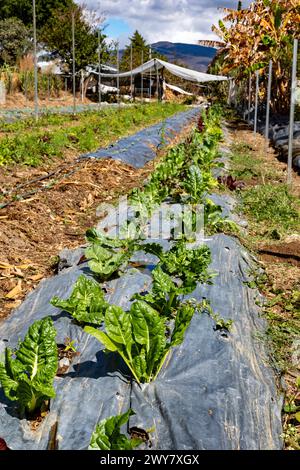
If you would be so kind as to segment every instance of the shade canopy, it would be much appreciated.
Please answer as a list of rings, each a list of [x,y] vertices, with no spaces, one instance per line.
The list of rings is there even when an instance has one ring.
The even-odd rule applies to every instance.
[[[142,74],[155,73],[160,70],[164,68],[174,75],[188,81],[199,83],[214,81],[221,81],[228,80],[227,76],[222,76],[209,74],[190,69],[173,64],[167,62],[160,59],[155,58],[128,72],[110,74],[100,73],[101,77],[114,78],[118,77],[121,78],[126,78],[137,75]]]

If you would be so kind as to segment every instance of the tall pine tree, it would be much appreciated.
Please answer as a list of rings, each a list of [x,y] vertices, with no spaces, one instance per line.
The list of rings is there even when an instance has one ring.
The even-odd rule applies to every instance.
[[[143,62],[150,60],[150,47],[140,33],[136,30],[133,35],[130,39],[130,44],[125,47],[123,55],[120,64],[120,69],[124,71],[130,70],[131,60],[131,45],[132,47],[132,59],[133,68],[139,67],[142,63],[142,51],[143,53]],[[154,56],[152,53],[152,59]]]

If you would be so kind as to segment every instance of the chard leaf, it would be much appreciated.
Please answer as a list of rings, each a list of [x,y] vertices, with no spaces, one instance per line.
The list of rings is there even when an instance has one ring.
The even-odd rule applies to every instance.
[[[159,265],[152,271],[153,281],[153,292],[155,293],[168,294],[172,292],[176,291],[176,286],[168,274],[163,271],[160,265]]]
[[[133,303],[130,310],[131,319],[132,323],[132,327],[135,341],[139,344],[145,346],[147,352],[149,352],[150,346],[150,331],[149,326],[147,320],[149,315],[155,315],[158,313],[145,302],[140,300]]]
[[[100,342],[104,345],[107,351],[114,352],[118,350],[118,345],[117,345],[111,340],[107,334],[103,332],[92,327],[86,326],[84,329],[87,333],[92,335],[93,336]]]
[[[138,353],[138,354],[133,357],[133,367],[137,376],[138,376],[140,381],[149,381],[149,377],[147,375],[147,367],[146,352],[144,348],[142,348]]]
[[[66,300],[59,299],[58,297],[52,297],[51,304],[69,313],[80,323],[88,323],[97,325],[101,324],[104,318],[104,314],[108,304],[105,300],[103,291],[98,283],[89,279],[85,275],[80,275],[76,282],[70,297]]]
[[[7,347],[5,357],[5,363],[0,365],[0,382],[4,390],[5,395],[12,400],[17,400],[21,408],[26,410],[31,413],[37,408],[41,406],[44,401],[55,396],[55,392],[53,386],[53,381],[57,370],[58,362],[57,346],[55,341],[56,331],[50,318],[44,318],[33,323],[30,327],[22,343],[20,343],[19,348],[15,353],[15,358],[12,357],[12,351]]]
[[[180,345],[183,341],[185,332],[189,325],[193,317],[195,309],[192,305],[187,303],[181,305],[177,312],[174,329],[171,337],[171,341],[170,346],[176,346]]]
[[[151,381],[152,377],[156,370],[159,361],[165,352],[166,346],[165,325],[164,320],[158,313],[157,311],[152,308],[145,302],[141,301],[137,301],[131,308],[131,312],[133,327],[133,332],[137,331],[140,337],[142,332],[136,325],[136,315],[138,312],[138,316],[143,315],[147,326],[144,331],[147,338],[147,350],[146,354],[147,372],[147,381]]]
[[[12,351],[8,348],[6,348],[5,353],[5,364],[0,363],[0,383],[2,387],[6,397],[13,401],[17,400],[17,393],[18,385],[17,376],[14,372],[14,368],[12,362]]]
[[[101,232],[96,230],[95,228],[91,228],[86,231],[86,240],[92,244],[97,244],[102,246],[106,248],[118,248],[123,247],[127,244],[127,240],[123,239],[107,237],[106,235]]]
[[[102,280],[106,280],[110,278],[114,273],[118,271],[121,266],[125,263],[129,261],[132,253],[129,251],[115,251],[111,249],[104,248],[104,247],[95,243],[89,247],[85,251],[85,255],[89,262],[88,264],[90,269],[99,276]]]
[[[57,346],[55,341],[56,331],[53,326],[53,321],[49,318],[45,318],[37,321],[31,325],[23,341],[16,352],[16,360],[23,365],[26,371],[30,376],[30,380],[43,383],[47,385],[55,375],[57,370]]]
[[[142,245],[141,244],[141,248],[144,252],[155,255],[156,256],[159,258],[163,255],[163,249],[161,245],[157,243],[147,243]]]
[[[203,178],[202,173],[198,165],[191,165],[188,170],[184,185],[185,188],[195,202],[197,202],[200,198],[206,188],[203,184]]]
[[[89,447],[89,450],[132,450],[143,442],[139,439],[130,439],[125,435],[121,433],[121,426],[127,423],[129,419],[134,413],[130,408],[127,412],[118,416],[113,416],[103,420],[97,425],[95,430],[92,435],[91,440]]]
[[[131,357],[131,349],[133,342],[132,332],[131,319],[129,314],[123,311],[121,307],[111,305],[106,311],[105,320],[105,325],[107,333],[110,339],[114,342],[125,346],[125,349],[129,357]]]

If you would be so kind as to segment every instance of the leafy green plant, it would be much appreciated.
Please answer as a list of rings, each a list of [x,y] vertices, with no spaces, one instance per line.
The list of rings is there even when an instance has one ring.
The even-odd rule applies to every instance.
[[[135,294],[132,299],[144,301],[157,311],[164,317],[170,317],[175,316],[179,305],[180,305],[180,297],[182,294],[182,290],[168,274],[163,271],[159,264],[152,272],[152,287],[151,291],[147,293]]]
[[[162,250],[159,256],[160,261],[160,265],[163,271],[171,276],[175,276],[180,279],[182,292],[186,294],[192,292],[196,287],[197,283],[202,283],[207,282],[211,279],[212,275],[208,273],[207,269],[211,261],[211,254],[210,250],[206,245],[202,245],[196,248],[189,248],[184,240],[179,240],[169,249],[171,250],[164,252]]]
[[[210,307],[209,312],[210,316],[212,317],[215,322],[216,325],[215,329],[218,330],[226,330],[230,332],[232,329],[233,325],[233,321],[232,319],[226,320],[222,318],[221,317],[218,313],[214,313],[212,309]]]
[[[188,195],[188,201],[194,204],[202,202],[204,194],[217,186],[217,182],[212,176],[211,172],[201,171],[198,165],[193,164],[189,167],[185,178],[183,184],[184,189]]]
[[[19,347],[16,351],[12,351],[9,347],[5,351],[5,363],[0,365],[0,382],[7,398],[13,401],[17,401],[22,413],[25,411],[29,414],[42,407],[46,401],[55,396],[55,391],[53,387],[53,382],[58,366],[58,359],[57,346],[55,341],[56,333],[52,320],[48,317],[34,322],[30,327],[23,341],[19,343]]]
[[[206,198],[205,202],[204,213],[204,223],[206,230],[209,234],[212,234],[220,232],[225,232],[229,233],[238,234],[240,231],[238,226],[235,222],[231,220],[226,217],[222,216],[222,210],[221,206],[217,205],[210,198]]]
[[[92,435],[89,447],[89,450],[132,450],[140,445],[143,441],[140,439],[130,439],[125,435],[121,433],[121,427],[128,422],[130,416],[135,414],[130,408],[126,413],[116,416],[112,416],[103,420],[97,425],[95,430]]]
[[[64,300],[54,296],[51,300],[51,304],[57,308],[59,308],[71,314],[75,320],[81,323],[86,323],[99,325],[103,322],[105,310],[108,306],[108,304],[105,300],[103,291],[97,282],[89,279],[82,274],[77,280],[71,295],[68,299]]]
[[[161,245],[153,243],[143,245],[144,251],[156,255],[159,259],[159,264],[152,272],[153,283],[151,292],[145,295],[138,294],[133,298],[142,299],[165,316],[171,316],[175,314],[180,302],[180,296],[189,294],[194,291],[198,283],[211,283],[212,273],[206,271],[211,261],[211,256],[209,248],[204,245],[190,250],[184,240],[179,240],[169,251],[165,252]]]
[[[146,106],[138,105],[129,108],[125,107],[118,111],[111,107],[99,112],[94,111],[83,112],[78,115],[76,126],[72,125],[74,117],[72,115],[46,114],[41,115],[38,123],[31,118],[17,121],[13,123],[2,123],[1,130],[7,134],[0,137],[0,165],[16,163],[32,166],[39,166],[46,158],[60,156],[69,148],[77,154],[96,149],[100,146],[105,146],[124,136],[141,128],[159,121],[179,111],[186,110],[184,106],[174,103],[163,104],[152,103]],[[45,77],[38,82],[44,89],[48,87],[48,81]],[[59,82],[51,84],[51,91],[57,93],[59,89]],[[32,89],[31,77],[28,77],[29,95]],[[42,142],[47,128],[47,142]],[[23,89],[25,85],[25,75],[22,79]]]
[[[188,304],[182,304],[179,309],[176,317],[174,329],[170,338],[167,341],[166,332],[166,327],[164,319],[160,314],[141,299],[133,303],[129,312],[124,312],[121,307],[111,306],[107,309],[105,316],[105,332],[96,329],[91,327],[85,327],[85,331],[98,339],[105,347],[108,352],[116,352],[122,357],[138,383],[150,382],[155,380],[162,367],[171,347],[176,346],[182,342],[184,338],[184,334],[191,321],[194,312],[194,308]]]
[[[94,229],[87,230],[86,239],[92,243],[85,251],[85,255],[89,262],[88,264],[90,269],[103,281],[108,279],[124,265],[126,266],[129,260],[137,247],[137,242],[135,239],[127,238],[122,239],[118,238],[113,238],[107,237]]]
[[[75,345],[76,341],[77,340],[71,340],[70,338],[66,338],[65,341],[65,345],[64,352],[72,351],[72,352],[76,353],[77,351],[77,349]]]

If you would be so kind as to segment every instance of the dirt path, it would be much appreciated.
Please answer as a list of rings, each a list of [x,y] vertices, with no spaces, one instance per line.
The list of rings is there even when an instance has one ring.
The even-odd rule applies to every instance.
[[[300,279],[300,233],[289,233],[279,240],[270,240],[270,238],[255,238],[255,227],[250,224],[250,240],[248,236],[247,242],[251,244],[251,248],[257,253],[258,257],[265,267],[267,271],[277,285],[284,285],[286,290],[293,289]],[[286,163],[278,161],[276,152],[270,145],[266,149],[264,137],[259,134],[255,135],[245,124],[238,121],[235,121],[230,124],[229,128],[232,140],[234,145],[242,143],[246,146],[248,153],[248,159],[257,159],[258,163],[253,172],[252,176],[244,180],[242,176],[241,177],[245,185],[245,189],[270,184],[285,183],[287,175],[287,167]],[[300,201],[300,176],[295,172],[292,173],[292,194]],[[245,158],[244,164],[240,165],[249,168],[249,161]],[[285,270],[281,269],[284,264]],[[288,276],[291,271],[292,275]]]
[[[282,391],[285,395],[285,413],[283,413],[283,421],[285,448],[291,450],[300,450],[300,424],[295,418],[295,414],[292,407],[300,407],[300,386],[297,386],[297,377],[300,381],[300,354],[299,350],[300,340],[300,234],[298,229],[299,225],[295,224],[295,228],[281,231],[280,222],[273,240],[268,229],[273,221],[260,222],[259,215],[252,214],[246,234],[242,236],[242,243],[253,250],[266,274],[258,274],[254,281],[257,286],[263,293],[268,301],[263,313],[268,322],[268,328],[265,339],[269,342],[277,372],[281,370],[284,379],[285,387]],[[253,188],[262,188],[266,185],[273,185],[275,192],[279,186],[286,183],[287,169],[286,163],[279,161],[273,148],[269,146],[266,150],[264,138],[260,135],[256,135],[242,123],[235,121],[229,127],[234,149],[234,145],[244,145],[245,151],[245,160],[238,159],[237,164],[232,163],[230,171],[236,171],[245,176],[243,192]],[[296,204],[300,207],[300,176],[293,172],[292,192]]]

